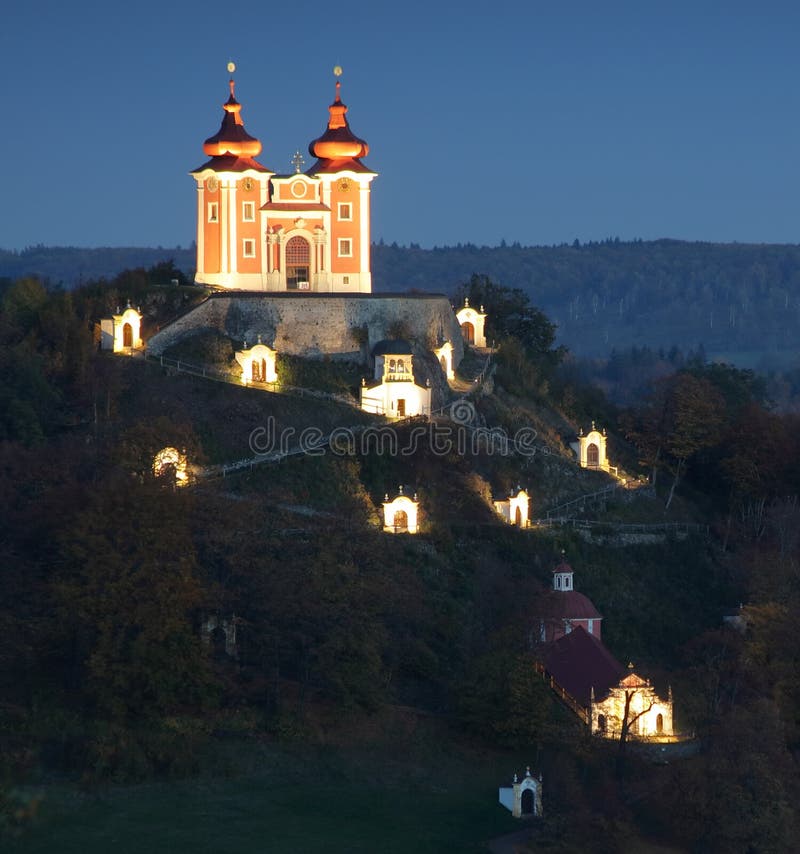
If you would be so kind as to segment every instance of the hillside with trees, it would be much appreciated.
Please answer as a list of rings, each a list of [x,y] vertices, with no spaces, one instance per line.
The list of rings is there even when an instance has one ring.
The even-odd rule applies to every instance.
[[[196,469],[249,457],[252,431],[266,425],[283,434],[376,424],[376,419],[333,399],[264,392],[169,371],[158,364],[97,351],[93,323],[129,298],[142,306],[145,330],[155,330],[202,297],[196,288],[160,282],[167,270],[156,266],[62,292],[29,278],[6,284],[0,311],[0,572],[0,746],[0,835],[9,851],[87,850],[155,850],[167,833],[177,850],[211,850],[225,840],[239,851],[262,850],[268,832],[276,851],[485,850],[485,839],[516,827],[496,804],[496,784],[529,763],[544,774],[545,818],[534,829],[533,850],[633,851],[645,839],[685,852],[792,851],[797,837],[800,651],[793,620],[800,607],[799,417],[770,409],[762,386],[749,371],[699,359],[683,364],[621,409],[577,376],[550,320],[523,291],[478,274],[459,281],[456,296],[486,305],[497,349],[492,376],[469,400],[478,424],[531,440],[524,452],[500,453],[485,445],[420,441],[416,423],[396,426],[398,446],[414,452],[389,454],[374,446],[303,454],[177,488],[174,469],[154,469],[154,454],[166,446],[180,448]],[[615,655],[674,688],[678,729],[694,736],[692,750],[665,760],[632,750],[622,768],[615,743],[591,737],[534,672],[530,650],[531,606],[565,552],[584,591],[604,614],[604,640]],[[501,522],[490,501],[521,483],[531,491],[534,516],[607,485],[606,475],[577,468],[568,442],[594,418],[608,429],[612,458],[653,486],[587,506],[566,525],[521,530]],[[418,495],[424,519],[418,536],[385,534],[379,521],[382,498],[401,484]],[[318,391],[357,392],[358,377],[324,362],[291,371]],[[659,525],[694,522],[700,532],[627,541],[619,536],[628,524]],[[196,343],[194,355],[220,367],[232,353],[212,340]],[[741,601],[742,632],[723,625],[723,614]],[[236,625],[235,652],[227,649],[222,620]],[[331,786],[304,800],[310,778]]]

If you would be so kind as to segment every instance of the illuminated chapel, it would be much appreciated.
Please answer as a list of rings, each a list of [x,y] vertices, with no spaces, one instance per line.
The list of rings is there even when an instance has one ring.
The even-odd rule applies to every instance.
[[[563,700],[588,726],[591,733],[606,738],[618,738],[627,719],[630,738],[673,740],[673,695],[670,687],[666,699],[659,696],[651,682],[635,673],[631,663],[626,669],[614,657],[601,640],[601,616],[589,599],[574,588],[572,567],[563,560],[553,571],[553,588],[535,602],[532,635],[536,652],[535,668]]]
[[[255,158],[262,153],[262,141],[245,131],[241,104],[236,97],[233,76],[219,131],[204,141],[203,150],[210,159],[191,172],[197,187],[197,283],[235,290],[281,292],[372,293],[370,262],[370,183],[377,175],[362,162],[370,147],[352,133],[347,120],[347,106],[341,101],[341,81],[337,81],[326,130],[308,146],[314,162],[303,172],[301,155],[295,155],[295,173],[278,175]]]

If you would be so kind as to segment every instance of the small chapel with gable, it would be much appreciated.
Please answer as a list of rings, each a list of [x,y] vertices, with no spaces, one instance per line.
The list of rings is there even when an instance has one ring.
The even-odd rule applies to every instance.
[[[429,383],[423,386],[416,383],[413,370],[413,352],[410,343],[404,340],[384,340],[376,344],[372,353],[374,360],[374,380],[368,383],[364,380],[361,387],[360,404],[364,411],[393,418],[401,418],[431,414],[431,388]]]

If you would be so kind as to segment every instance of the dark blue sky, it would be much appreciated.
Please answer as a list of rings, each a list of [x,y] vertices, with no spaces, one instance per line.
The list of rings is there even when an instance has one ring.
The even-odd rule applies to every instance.
[[[373,238],[429,246],[466,242],[495,245],[503,239],[529,245],[602,239],[608,236],[754,242],[800,241],[800,4],[793,2],[548,2],[512,0],[357,4],[216,2],[28,2],[4,11],[0,36],[4,114],[0,145],[4,174],[0,248],[19,249],[29,245],[187,245],[194,239],[195,189],[187,172],[203,162],[202,141],[218,129],[227,92],[226,62],[236,61],[237,94],[247,129],[265,145],[259,161],[275,171],[289,171],[292,154],[322,133],[333,94],[332,67],[344,67],[342,92],[353,131],[371,144],[367,164],[380,173],[373,185]]]

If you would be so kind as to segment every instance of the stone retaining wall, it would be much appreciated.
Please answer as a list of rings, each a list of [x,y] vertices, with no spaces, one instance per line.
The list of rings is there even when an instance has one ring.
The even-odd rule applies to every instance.
[[[148,354],[159,355],[181,340],[207,329],[214,329],[237,342],[255,343],[260,333],[263,342],[282,353],[307,357],[329,356],[361,359],[379,341],[390,337],[390,326],[402,324],[407,327],[410,338],[423,348],[430,348],[445,340],[452,342],[454,367],[463,359],[463,341],[458,323],[448,299],[441,295],[290,295],[239,294],[212,295],[204,302],[147,340]],[[366,330],[368,341],[364,347],[356,330]]]

